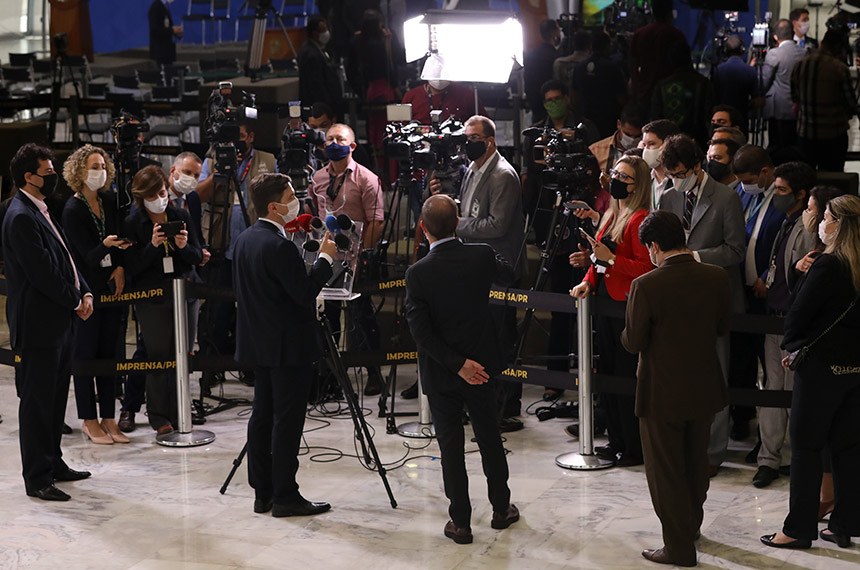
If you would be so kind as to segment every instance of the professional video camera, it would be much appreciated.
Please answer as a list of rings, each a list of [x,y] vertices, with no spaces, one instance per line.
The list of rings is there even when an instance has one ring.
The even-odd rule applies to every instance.
[[[311,155],[317,147],[323,145],[326,137],[321,133],[308,127],[304,121],[303,113],[310,110],[306,108],[302,108],[300,102],[294,101],[289,103],[288,115],[284,115],[284,109],[279,109],[279,117],[284,118],[288,116],[293,124],[296,120],[301,121],[296,129],[288,124],[282,135],[282,150],[278,158],[278,171],[290,176],[297,199],[304,200],[308,197],[308,189],[310,177],[313,172],[309,165]]]
[[[590,203],[592,194],[590,189],[598,183],[600,171],[596,157],[590,152],[583,136],[585,127],[581,124],[573,129],[560,131],[548,126],[543,128],[533,127],[522,131],[523,136],[535,138],[534,153],[534,160],[547,165],[541,174],[542,189],[554,192],[560,192],[564,202],[572,200],[581,200]]]
[[[431,115],[432,125],[421,125],[415,122],[404,125],[390,124],[386,127],[385,147],[386,153],[390,158],[410,164],[416,168],[433,170],[435,176],[442,184],[441,192],[453,196],[459,193],[461,170],[468,163],[462,151],[462,146],[466,141],[463,124],[454,117],[450,117],[444,121],[438,122],[442,111],[432,111]]]
[[[825,25],[828,30],[832,29],[841,32],[845,39],[843,50],[843,59],[849,66],[853,65],[852,56],[852,50],[854,54],[860,53],[860,38],[858,38],[852,43],[850,38],[852,33],[860,29],[860,12],[852,13],[840,9],[836,14],[827,20]]]
[[[128,208],[132,202],[130,190],[131,182],[139,167],[140,151],[143,144],[140,135],[149,131],[150,125],[145,121],[121,109],[118,117],[114,119],[111,128],[117,146],[113,157],[116,169],[117,199],[117,206],[122,211]]]
[[[242,90],[242,106],[233,106],[230,96],[232,92],[232,82],[219,82],[219,87],[213,90],[207,102],[207,116],[205,124],[206,135],[215,152],[215,160],[218,171],[230,176],[236,169],[236,150],[235,145],[239,140],[239,122],[244,119],[257,119],[257,110],[255,106],[255,96]]]
[[[607,7],[604,13],[604,25],[608,32],[619,34],[630,34],[649,23],[651,12],[650,4],[646,1],[642,2],[635,0],[615,0],[611,5]]]

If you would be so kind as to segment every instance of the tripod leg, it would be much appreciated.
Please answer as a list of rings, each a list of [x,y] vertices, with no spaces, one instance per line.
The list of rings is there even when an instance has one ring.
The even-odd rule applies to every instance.
[[[229,473],[221,487],[219,491],[220,494],[224,495],[230,483],[241,463],[247,452],[248,443],[246,442],[239,454],[232,462],[232,467]]]

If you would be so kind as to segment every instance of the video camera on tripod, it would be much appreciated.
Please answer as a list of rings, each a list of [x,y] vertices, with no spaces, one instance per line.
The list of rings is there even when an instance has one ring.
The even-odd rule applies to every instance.
[[[151,126],[145,121],[121,109],[119,115],[111,124],[111,130],[117,145],[113,158],[116,166],[117,204],[120,211],[124,211],[131,206],[132,200],[130,189],[131,182],[139,167],[140,151],[143,145],[140,135],[149,131]]]
[[[564,202],[572,200],[581,200],[588,203],[592,202],[590,189],[599,182],[600,168],[596,158],[589,150],[584,138],[585,126],[581,124],[573,129],[557,130],[549,126],[543,128],[535,127],[525,129],[522,133],[524,137],[530,137],[535,139],[533,160],[546,165],[541,174],[542,190],[560,192]]]
[[[207,118],[204,126],[206,135],[215,152],[215,160],[217,171],[231,176],[237,167],[236,144],[240,140],[239,122],[245,119],[257,119],[255,96],[242,90],[242,105],[234,106],[230,98],[233,87],[231,81],[219,82],[219,87],[213,90],[207,102]]]
[[[304,122],[305,114],[309,112],[309,108],[302,108],[300,101],[291,101],[286,109],[279,108],[279,118],[289,117],[291,123],[296,120],[301,121],[298,129],[288,125],[282,133],[282,149],[278,159],[278,166],[279,172],[287,174],[290,178],[296,197],[303,202],[307,201],[310,178],[313,172],[310,166],[310,159],[316,148],[325,144],[325,135],[311,128]]]

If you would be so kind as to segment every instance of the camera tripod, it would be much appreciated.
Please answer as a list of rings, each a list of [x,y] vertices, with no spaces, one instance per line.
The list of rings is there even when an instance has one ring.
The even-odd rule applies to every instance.
[[[387,472],[379,456],[358,400],[358,397],[348,377],[346,368],[339,353],[330,324],[324,312],[319,313],[317,318],[318,332],[323,340],[323,358],[336,378],[347,402],[349,411],[354,425],[354,436],[359,441],[361,448],[361,454],[359,458],[370,470],[376,470],[381,478],[392,508],[396,508],[397,504],[387,478]],[[219,491],[223,495],[247,452],[247,441],[240,453],[233,462],[232,468]]]

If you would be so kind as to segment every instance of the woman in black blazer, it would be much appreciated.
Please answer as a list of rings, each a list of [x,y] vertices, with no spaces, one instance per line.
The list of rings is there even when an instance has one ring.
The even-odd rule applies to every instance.
[[[796,371],[792,400],[790,431],[792,451],[790,499],[790,510],[781,532],[760,537],[764,544],[779,548],[809,548],[816,537],[846,547],[851,545],[850,536],[860,536],[860,390],[860,352],[856,343],[860,335],[860,303],[856,303],[838,324],[817,342]],[[789,352],[797,351],[817,338],[845,312],[857,298],[860,291],[860,197],[847,195],[831,199],[818,230],[826,250],[813,264],[786,318],[783,348]],[[836,503],[827,528],[817,533],[819,494],[822,476],[822,450],[827,446],[831,451]]]
[[[118,219],[115,193],[108,191],[115,174],[113,163],[105,151],[86,144],[71,154],[64,165],[63,175],[74,194],[67,200],[62,216],[62,225],[76,265],[91,289],[96,301],[102,296],[122,292],[124,285],[123,251],[129,243],[118,237]],[[83,420],[82,432],[95,444],[129,443],[129,439],[120,431],[115,420],[115,375],[99,376],[74,374],[76,404],[79,418]],[[115,361],[118,357],[117,337],[121,334],[122,312],[125,307],[100,306],[95,309],[91,318],[77,323],[74,355],[76,360],[106,359]],[[98,415],[96,407],[96,393],[98,397]]]
[[[126,272],[135,289],[163,288],[166,297],[163,301],[137,303],[135,310],[149,360],[169,360],[173,358],[174,338],[174,324],[170,280],[174,278],[184,278],[203,260],[203,254],[194,232],[188,232],[191,222],[188,212],[169,205],[167,176],[159,166],[147,166],[137,173],[132,182],[132,193],[136,206],[126,219],[124,230],[133,243],[126,256]],[[147,374],[146,381],[147,414],[151,425],[160,435],[173,431],[178,415],[174,372],[169,375]],[[163,223],[181,221],[184,228],[173,237],[167,237],[162,230]]]

